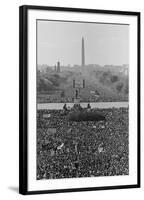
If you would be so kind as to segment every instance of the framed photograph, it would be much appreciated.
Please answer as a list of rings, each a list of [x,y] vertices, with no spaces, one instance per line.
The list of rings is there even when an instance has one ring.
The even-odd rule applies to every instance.
[[[33,6],[26,5],[20,7],[20,21],[20,107],[19,155],[19,192],[22,194],[34,194],[85,191],[112,189],[133,188],[140,187],[140,12],[102,10],[71,8],[55,7]]]

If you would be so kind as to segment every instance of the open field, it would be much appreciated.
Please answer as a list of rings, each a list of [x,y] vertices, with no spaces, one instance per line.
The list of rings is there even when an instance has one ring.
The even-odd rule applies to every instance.
[[[89,65],[81,67],[82,66],[72,67],[61,67],[61,72],[56,72],[52,67],[48,67],[43,71],[37,70],[37,103],[52,103],[73,102],[75,96],[75,92],[78,88],[80,98],[82,102],[111,102],[128,101],[129,92],[128,88],[129,82],[129,78],[128,73],[125,73],[125,71],[128,71],[128,66],[106,66]]]

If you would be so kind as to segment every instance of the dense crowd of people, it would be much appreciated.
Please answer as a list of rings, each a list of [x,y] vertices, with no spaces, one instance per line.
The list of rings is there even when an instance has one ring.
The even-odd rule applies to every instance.
[[[113,97],[111,96],[102,95],[98,97],[97,96],[81,97],[81,102],[115,102],[128,101],[128,96],[126,95],[119,95],[121,94],[118,95]],[[38,95],[37,98],[37,102],[40,103],[68,103],[68,102],[70,103],[74,101],[74,98],[72,97],[63,97],[63,98],[59,96],[53,95],[48,95],[44,94],[46,95]]]
[[[104,176],[127,175],[129,174],[128,157],[129,152],[128,143],[128,108],[120,108],[98,109],[93,109],[89,108],[93,112],[98,110],[105,116],[106,120],[102,121],[85,121],[77,122],[68,120],[67,114],[65,114],[64,110],[38,110],[37,113],[37,180],[46,179],[70,178],[77,177],[87,177]]]

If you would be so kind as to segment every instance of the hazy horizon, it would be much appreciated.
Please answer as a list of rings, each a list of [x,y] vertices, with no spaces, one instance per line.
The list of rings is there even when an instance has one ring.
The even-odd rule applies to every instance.
[[[97,64],[102,66],[107,65],[118,65],[129,64],[129,26],[127,25],[104,24],[88,23],[63,22],[59,21],[44,21],[38,20],[37,23],[37,65],[45,65],[54,66],[60,60],[61,65],[65,66],[72,65],[70,66],[77,65],[81,65],[81,49],[82,37],[84,37],[85,47],[85,65],[93,64]]]

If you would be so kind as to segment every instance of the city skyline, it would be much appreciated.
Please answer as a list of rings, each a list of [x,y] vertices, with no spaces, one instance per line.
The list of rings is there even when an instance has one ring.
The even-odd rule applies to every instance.
[[[82,65],[82,61],[87,65],[91,64],[106,65],[118,65],[129,64],[129,29],[128,25],[99,24],[83,23],[66,22],[48,21],[40,21],[40,19],[37,23],[37,64],[40,65],[47,64],[45,65],[53,66],[58,61],[60,61],[61,65],[65,66],[69,65],[73,66],[74,65]],[[82,54],[84,54],[84,58],[82,58]],[[82,46],[84,47],[82,51]]]

